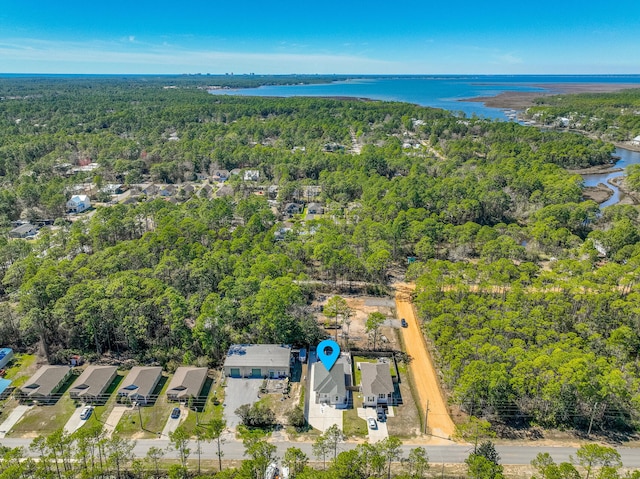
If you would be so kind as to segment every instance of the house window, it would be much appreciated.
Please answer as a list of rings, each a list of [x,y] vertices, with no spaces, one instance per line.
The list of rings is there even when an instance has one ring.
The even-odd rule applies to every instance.
[[[339,402],[339,396],[335,396],[335,401],[338,402]]]
[[[378,395],[378,398],[381,399],[386,399],[387,397],[387,395],[382,393]]]

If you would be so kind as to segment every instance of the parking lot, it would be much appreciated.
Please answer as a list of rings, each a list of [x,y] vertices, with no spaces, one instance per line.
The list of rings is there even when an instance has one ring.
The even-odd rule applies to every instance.
[[[229,428],[236,428],[241,422],[240,418],[235,414],[235,410],[243,404],[253,404],[259,400],[259,390],[263,380],[261,379],[227,378],[226,381],[224,409],[224,416]]]

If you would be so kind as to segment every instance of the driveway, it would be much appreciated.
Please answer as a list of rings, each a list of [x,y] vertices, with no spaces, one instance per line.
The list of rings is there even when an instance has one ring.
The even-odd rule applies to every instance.
[[[308,395],[308,415],[307,420],[310,425],[324,433],[328,428],[335,424],[343,431],[343,409],[338,409],[333,406],[325,404],[317,404],[315,400],[313,378],[313,370],[319,363],[315,362],[309,364],[310,386]]]
[[[174,419],[169,416],[164,428],[159,439],[162,438],[168,438],[170,433],[174,432],[178,427],[187,417],[189,413],[189,408],[185,405],[178,405],[177,402],[175,407],[180,407],[180,416]]]
[[[64,427],[64,432],[71,434],[80,428],[84,424],[86,420],[79,419],[84,407],[77,407],[69,419]],[[96,413],[94,410],[91,415],[87,420],[95,420],[91,417]]]
[[[236,409],[245,404],[253,404],[259,400],[259,389],[264,379],[242,378],[226,378],[226,382],[224,408],[224,417],[230,429],[235,429],[241,423],[241,419],[235,414]]]
[[[7,433],[11,430],[16,423],[20,421],[24,414],[34,407],[33,406],[27,405],[19,405],[13,409],[13,410],[0,425],[0,438],[4,438]]]
[[[110,438],[117,425],[125,412],[132,409],[131,407],[127,406],[114,406],[110,414],[103,425],[103,429],[106,437]]]
[[[377,428],[373,429],[367,425],[368,429],[368,438],[370,443],[382,441],[388,437],[388,430],[386,421],[384,422],[377,421],[376,410],[373,408],[357,408],[358,416],[366,421],[370,417],[376,418]]]

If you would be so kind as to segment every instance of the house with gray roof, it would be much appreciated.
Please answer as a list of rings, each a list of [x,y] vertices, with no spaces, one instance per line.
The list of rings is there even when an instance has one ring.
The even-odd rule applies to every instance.
[[[361,362],[357,364],[361,372],[361,381],[360,390],[363,395],[363,405],[366,407],[376,407],[380,405],[391,405],[393,400],[394,385],[391,376],[389,363],[371,363]]]
[[[257,378],[280,378],[289,377],[291,373],[291,347],[286,345],[270,344],[240,344],[231,346],[227,353],[224,364],[225,375],[230,377]]]
[[[162,375],[162,367],[146,367],[138,366],[132,368],[124,380],[117,392],[119,397],[126,397],[132,402],[145,405],[153,401],[152,395]]]
[[[170,382],[166,393],[169,400],[175,401],[186,402],[191,398],[195,399],[199,397],[201,393],[208,374],[208,368],[188,367],[178,367],[173,377]]]
[[[331,369],[327,370],[325,366],[320,362],[316,362],[313,366],[313,391],[315,394],[315,401],[317,404],[324,403],[334,405],[340,408],[346,408],[349,403],[349,392],[348,387],[352,385],[350,360],[348,356],[341,355]]]
[[[86,368],[74,383],[69,391],[70,397],[73,399],[80,400],[84,402],[99,402],[108,399],[103,395],[116,377],[117,373],[117,366],[105,366],[91,365]]]
[[[18,226],[11,230],[8,234],[10,238],[25,238],[36,235],[38,231],[37,227],[29,223]]]
[[[44,365],[40,368],[23,386],[19,388],[19,394],[22,399],[27,399],[45,402],[52,401],[57,399],[57,394],[63,386],[72,373],[71,366]]]

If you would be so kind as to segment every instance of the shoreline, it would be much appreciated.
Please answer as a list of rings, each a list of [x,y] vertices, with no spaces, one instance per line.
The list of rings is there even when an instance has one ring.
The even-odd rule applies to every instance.
[[[457,100],[463,102],[477,102],[482,103],[487,107],[521,110],[535,105],[534,100],[538,98],[563,94],[590,93],[609,93],[627,89],[640,88],[640,85],[636,84],[587,83],[583,84],[577,83],[556,83],[552,84],[532,84],[527,86],[538,88],[542,88],[546,91],[523,92],[525,91],[505,91],[495,96],[466,98]]]

